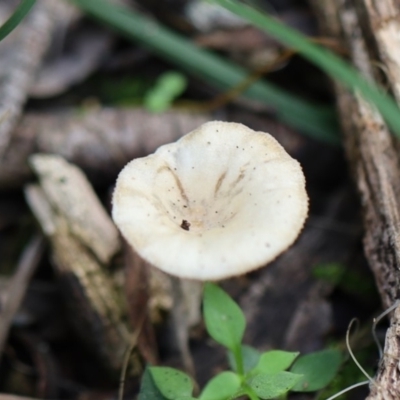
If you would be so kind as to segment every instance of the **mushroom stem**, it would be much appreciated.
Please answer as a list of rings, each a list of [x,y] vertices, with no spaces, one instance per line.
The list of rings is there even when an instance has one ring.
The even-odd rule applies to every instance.
[[[177,346],[181,355],[184,366],[186,370],[191,376],[195,376],[195,370],[192,356],[189,347],[189,329],[195,323],[200,320],[200,310],[202,289],[203,285],[202,282],[185,279],[176,278],[171,276],[172,296],[173,302],[171,316],[173,324],[174,335],[177,342]]]

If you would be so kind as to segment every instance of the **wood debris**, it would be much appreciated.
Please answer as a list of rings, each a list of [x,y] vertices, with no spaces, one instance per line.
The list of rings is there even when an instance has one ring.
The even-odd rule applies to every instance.
[[[49,46],[53,31],[57,24],[58,19],[65,15],[72,6],[61,0],[39,0],[24,22],[2,42],[0,46],[6,46],[6,52],[2,52],[0,74],[0,157],[9,146],[13,131],[20,116],[30,88],[44,56]]]
[[[197,114],[175,111],[171,111],[161,114],[152,114],[142,109],[129,109],[101,108],[77,113],[74,109],[62,113],[30,114],[24,116],[14,133],[10,144],[10,148],[0,161],[0,188],[19,187],[31,177],[32,173],[27,163],[29,156],[35,152],[58,154],[82,168],[88,175],[92,182],[104,184],[113,182],[121,168],[133,158],[146,155],[152,152],[161,145],[175,140],[194,129],[211,118],[209,114]]]
[[[116,229],[100,204],[84,175],[75,167],[57,156],[47,155],[35,155],[32,159],[32,166],[40,181],[40,185],[29,185],[26,189],[26,198],[42,229],[51,242],[55,269],[67,296],[66,300],[71,312],[71,321],[82,338],[103,363],[106,368],[117,376],[121,368],[124,354],[130,344],[131,335],[124,318],[125,312],[121,295],[104,269],[120,246]],[[133,368],[137,374],[141,368],[138,359],[134,357]]]
[[[12,321],[20,306],[24,297],[31,278],[34,273],[43,253],[44,245],[43,237],[38,236],[31,241],[26,248],[17,267],[17,269],[6,290],[6,292],[1,303],[0,324],[0,358],[4,351],[4,347]]]
[[[344,137],[347,154],[361,197],[365,231],[364,247],[371,268],[374,273],[384,307],[390,307],[400,296],[400,170],[399,141],[392,136],[379,113],[356,94],[352,94],[339,85],[336,85],[338,108],[344,132]],[[368,80],[385,84],[399,101],[400,69],[399,58],[400,38],[399,5],[391,0],[342,0],[333,2],[329,0],[312,0],[314,7],[326,32],[335,38],[339,38],[348,49],[352,63]],[[400,399],[400,372],[398,365],[400,358],[400,311],[398,307],[392,315],[386,339],[384,355],[375,378],[377,384],[371,384],[369,400],[383,399],[388,400]]]

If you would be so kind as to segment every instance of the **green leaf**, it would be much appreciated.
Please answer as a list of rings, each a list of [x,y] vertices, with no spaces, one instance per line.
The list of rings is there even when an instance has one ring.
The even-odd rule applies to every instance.
[[[203,310],[205,323],[209,334],[214,340],[234,352],[240,347],[246,325],[245,318],[242,311],[235,301],[231,299],[229,295],[215,284],[207,283],[204,290],[204,305]]]
[[[248,78],[250,72],[210,52],[198,47],[188,40],[138,12],[119,6],[114,5],[105,0],[69,0],[87,13],[113,27],[129,38],[139,41],[145,46],[157,54],[190,73],[224,90],[233,88]],[[332,108],[309,102],[286,92],[270,83],[265,81],[258,81],[247,89],[244,95],[254,100],[269,104],[276,113],[277,117],[291,126],[296,127],[316,138],[335,144],[339,143],[337,118]]]
[[[340,368],[340,373],[336,374],[335,378],[322,390],[318,392],[318,397],[314,400],[325,400],[345,389],[357,383],[365,382],[365,376],[363,373],[354,362],[346,357],[346,362],[343,363]],[[370,345],[357,352],[357,358],[361,365],[370,365],[371,352],[375,351],[375,344],[371,343]],[[353,396],[348,395],[344,395],[338,398],[338,400],[344,400],[349,399]],[[366,371],[370,376],[374,375],[373,367],[371,366]]]
[[[187,81],[186,76],[176,71],[170,71],[162,74],[158,79],[157,84],[162,87],[163,91],[169,95],[176,96],[180,94],[185,90],[187,85]]]
[[[246,373],[253,369],[257,364],[259,360],[261,354],[258,350],[250,346],[246,345],[242,345],[241,348],[243,361],[243,365],[244,373]],[[233,353],[228,350],[228,361],[230,366],[232,370],[237,371],[237,367],[235,358]]]
[[[289,352],[277,350],[272,350],[274,351],[269,351],[262,354],[257,365],[255,366],[254,370],[258,373],[272,374],[284,371],[291,366],[293,362],[299,354],[299,352]]]
[[[282,371],[275,374],[259,374],[253,377],[248,383],[252,390],[262,399],[271,399],[280,396],[285,393],[286,393],[301,379],[301,375],[300,375],[285,371]]]
[[[140,389],[138,400],[167,400],[167,398],[163,396],[159,390],[158,389],[153,380],[152,376],[148,367],[147,366],[143,374]]]
[[[232,12],[249,21],[255,26],[273,36],[283,43],[296,50],[304,57],[319,67],[333,78],[355,91],[360,93],[364,98],[372,103],[381,113],[388,124],[399,137],[400,135],[400,111],[397,105],[393,99],[385,93],[383,89],[369,82],[353,67],[330,51],[320,46],[313,43],[306,37],[296,30],[289,27],[270,16],[260,12],[236,0],[212,0],[213,3],[217,3]]]
[[[353,296],[357,296],[361,297],[363,301],[373,303],[377,301],[376,285],[374,279],[369,275],[362,274],[349,268],[344,265],[337,263],[329,263],[325,264],[319,264],[314,267],[312,272],[314,277],[332,283],[345,292]]]
[[[187,85],[187,78],[182,74],[177,72],[171,71],[163,74],[158,78],[154,87],[146,93],[144,100],[144,105],[149,111],[156,112],[162,112],[168,109],[176,98],[183,93]]]
[[[9,18],[0,28],[0,41],[2,40],[10,33],[16,28],[29,12],[37,0],[22,0],[20,4]]]
[[[324,280],[334,285],[338,285],[342,280],[346,272],[346,267],[339,263],[326,263],[324,264],[319,264],[314,267],[312,271],[313,276],[318,279]]]
[[[165,398],[169,400],[188,399],[192,399],[193,383],[190,377],[184,373],[176,369],[168,367],[150,367],[150,372],[154,382],[156,386],[161,393]]]
[[[342,355],[340,351],[332,349],[328,349],[302,356],[297,359],[290,370],[291,372],[304,375],[292,390],[299,392],[308,392],[320,390],[330,383],[337,373],[342,362]]]
[[[113,105],[122,106],[131,106],[143,104],[143,98],[150,89],[152,84],[151,80],[141,75],[136,75],[133,77],[128,77],[124,76],[115,78],[116,77],[109,77],[102,79],[98,82],[96,80],[96,88],[98,91],[99,95],[104,101]]]
[[[241,384],[241,380],[239,376],[233,372],[229,371],[226,371],[219,374],[210,380],[200,395],[199,400],[224,400],[229,398],[233,396],[237,393],[240,388]]]

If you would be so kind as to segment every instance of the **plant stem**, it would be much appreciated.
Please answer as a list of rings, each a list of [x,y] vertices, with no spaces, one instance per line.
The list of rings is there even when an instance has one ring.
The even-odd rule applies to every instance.
[[[237,373],[241,376],[244,376],[244,369],[243,360],[242,349],[240,345],[239,345],[233,352],[236,364]]]
[[[245,392],[245,393],[249,398],[251,400],[260,400],[260,399],[252,389],[252,388],[247,385],[244,385],[243,388]]]

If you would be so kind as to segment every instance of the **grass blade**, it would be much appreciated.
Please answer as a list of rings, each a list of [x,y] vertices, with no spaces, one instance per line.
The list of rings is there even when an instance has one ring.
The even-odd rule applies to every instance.
[[[232,88],[246,79],[249,74],[246,70],[229,62],[214,54],[195,46],[188,40],[139,13],[111,4],[105,0],[70,0],[87,13],[119,31],[127,37],[138,41],[149,48],[154,52],[187,71],[191,74],[199,77],[224,90]],[[293,127],[297,128],[314,137],[332,143],[338,143],[339,139],[337,134],[338,130],[335,114],[331,108],[325,107],[307,102],[282,90],[275,86],[264,81],[258,81],[245,92],[246,97],[271,105],[276,112],[278,118]]]
[[[0,28],[0,41],[4,39],[7,35],[13,31],[19,24],[29,12],[37,0],[22,0],[20,4],[13,13],[8,19]]]
[[[220,5],[247,20],[253,24],[276,38],[283,43],[290,47],[295,49],[307,59],[319,67],[334,79],[338,80],[349,88],[359,93],[379,110],[383,117],[396,135],[400,137],[400,111],[394,100],[386,94],[383,90],[364,79],[358,71],[340,58],[330,51],[313,43],[303,35],[297,31],[283,24],[272,17],[235,0],[212,0],[212,2]]]

